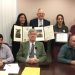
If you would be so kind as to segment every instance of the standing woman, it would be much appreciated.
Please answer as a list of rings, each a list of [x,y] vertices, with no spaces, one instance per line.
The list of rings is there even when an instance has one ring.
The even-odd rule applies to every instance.
[[[54,27],[54,30],[55,34],[60,33],[58,32],[63,33],[68,33],[68,28],[65,24],[64,20],[64,16],[62,14],[58,14],[56,18],[56,23]]]
[[[64,16],[62,14],[58,14],[56,18],[56,24],[54,26],[54,31],[55,37],[57,33],[68,33],[68,28],[65,24],[64,20]],[[55,39],[52,44],[54,45],[52,45],[53,49],[52,47],[53,51],[52,49],[52,55],[56,61],[57,57],[60,47],[65,43],[60,42],[60,43],[55,41]]]
[[[22,26],[27,26],[27,19],[25,14],[24,13],[20,13],[17,18],[17,21],[16,22],[13,26],[11,32],[11,36],[10,34],[12,41],[12,52],[15,60],[16,62],[16,55],[19,50],[20,46],[20,42],[14,41],[14,29],[14,25],[21,26],[24,27]]]

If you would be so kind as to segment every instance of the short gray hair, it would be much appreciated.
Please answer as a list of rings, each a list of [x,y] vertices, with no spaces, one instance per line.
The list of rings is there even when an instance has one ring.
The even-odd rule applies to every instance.
[[[29,34],[32,32],[33,32],[37,33],[35,29],[31,29],[28,31],[28,35]]]

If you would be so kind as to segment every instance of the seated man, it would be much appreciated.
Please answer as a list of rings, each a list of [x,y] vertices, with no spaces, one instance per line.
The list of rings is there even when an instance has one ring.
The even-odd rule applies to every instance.
[[[62,46],[58,55],[58,61],[64,63],[75,64],[75,35],[71,35],[68,40],[68,43]]]
[[[70,29],[70,35],[75,34],[75,25],[72,25]]]
[[[29,41],[27,42],[25,42],[21,44],[19,52],[17,54],[17,60],[20,62],[25,62],[31,64],[43,62],[47,60],[47,57],[45,52],[44,47],[42,42],[36,42],[36,38],[37,34],[35,30],[34,29],[30,29],[28,33]]]
[[[0,66],[4,65],[2,64],[4,63],[13,62],[14,60],[12,53],[10,49],[7,45],[3,44],[3,37],[1,33],[0,36]]]

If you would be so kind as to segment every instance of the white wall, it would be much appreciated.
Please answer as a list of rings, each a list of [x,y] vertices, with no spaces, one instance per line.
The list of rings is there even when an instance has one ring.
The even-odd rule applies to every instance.
[[[4,37],[4,40],[9,43],[11,42],[10,38],[10,34],[11,28],[15,21],[16,21],[17,15],[22,12],[24,12],[27,16],[29,22],[32,18],[36,17],[36,13],[38,8],[42,8],[44,9],[46,14],[45,17],[47,19],[51,21],[51,24],[55,24],[56,15],[61,13],[62,14],[64,15],[66,24],[69,28],[71,28],[69,27],[73,24],[75,24],[75,0],[16,0],[18,1],[14,0],[0,0],[0,33],[2,33]],[[17,13],[18,11],[18,14]]]
[[[17,15],[17,9],[16,11],[17,7],[17,3],[16,0],[0,0],[0,34],[3,34],[4,40],[5,42],[10,43],[11,43],[10,34],[12,25],[13,25],[16,19]]]
[[[33,18],[36,17],[36,13],[38,8],[43,8],[44,9],[46,14],[45,17],[47,19],[51,21],[51,24],[55,24],[56,19],[55,21],[57,14],[63,14],[64,16],[66,25],[69,27],[73,24],[75,23],[75,15],[74,17],[75,13],[75,0],[18,0],[18,11],[19,13],[24,12],[27,16],[28,21]]]

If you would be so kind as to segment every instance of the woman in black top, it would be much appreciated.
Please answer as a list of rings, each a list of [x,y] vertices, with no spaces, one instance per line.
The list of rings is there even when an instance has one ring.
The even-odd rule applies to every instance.
[[[11,32],[11,36],[10,34],[12,41],[12,52],[15,60],[16,62],[16,55],[20,47],[20,42],[14,41],[14,29],[14,25],[21,26],[24,27],[22,26],[27,26],[27,19],[25,14],[24,13],[20,13],[17,18],[17,21],[16,22],[13,26]]]
[[[58,14],[56,18],[56,24],[54,26],[54,30],[55,34],[60,32],[61,33],[68,33],[68,28],[65,24],[64,20],[64,16],[62,14]]]

